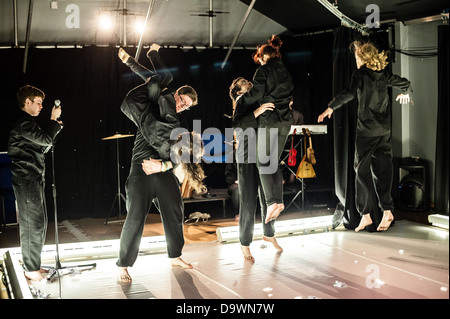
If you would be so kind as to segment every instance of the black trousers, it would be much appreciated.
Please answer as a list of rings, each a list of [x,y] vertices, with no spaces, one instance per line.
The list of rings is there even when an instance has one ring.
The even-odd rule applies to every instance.
[[[291,126],[291,122],[286,121],[284,122],[279,122],[272,125],[271,127],[259,128],[257,136],[257,165],[259,170],[261,185],[264,191],[267,206],[276,203],[280,204],[283,203],[283,187],[282,180],[283,182],[282,170],[279,164],[279,161],[287,140]],[[266,155],[271,157],[271,163],[263,163],[260,153],[264,153],[266,149]],[[274,136],[270,134],[270,128],[274,128],[278,129],[278,134]],[[275,170],[271,169],[272,165],[276,165]],[[265,131],[264,135],[261,129]],[[268,154],[268,149],[270,153]]]
[[[259,195],[261,210],[261,216],[264,236],[273,237],[275,234],[274,221],[265,224],[265,220],[267,209],[264,193],[260,186],[259,173],[256,164],[237,164],[239,195],[239,228],[240,242],[242,246],[249,246],[253,239],[255,218],[258,202],[258,195]]]
[[[26,271],[38,271],[41,267],[41,254],[45,241],[48,222],[45,195],[45,182],[41,182],[13,177],[12,182],[18,208],[18,213],[20,237],[20,242],[22,254],[23,266]]]
[[[362,215],[371,213],[376,214],[385,210],[393,210],[393,201],[391,192],[393,177],[392,148],[391,137],[388,135],[385,136],[371,137],[365,137],[357,136],[356,141],[354,165],[356,176],[355,187],[356,205],[358,212]]]
[[[126,181],[126,198],[127,214],[120,238],[120,248],[118,260],[116,264],[121,267],[126,267],[133,266],[137,258],[146,218],[154,200],[160,212],[167,244],[167,250],[169,258],[175,258],[181,256],[184,243],[183,227],[184,211],[184,205],[181,196],[178,181],[174,174],[170,171],[147,175],[142,172],[135,174],[132,169]]]

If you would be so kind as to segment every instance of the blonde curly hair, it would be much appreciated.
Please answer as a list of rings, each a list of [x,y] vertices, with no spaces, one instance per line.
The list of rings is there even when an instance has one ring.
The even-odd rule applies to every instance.
[[[351,46],[357,56],[361,59],[362,63],[366,65],[366,67],[375,71],[380,71],[384,69],[388,64],[387,57],[388,59],[388,52],[384,51],[379,52],[377,48],[371,43],[362,43],[355,40],[351,45]]]

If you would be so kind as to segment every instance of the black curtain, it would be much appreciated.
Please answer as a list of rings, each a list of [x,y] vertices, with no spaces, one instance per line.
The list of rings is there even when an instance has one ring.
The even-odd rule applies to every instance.
[[[121,188],[124,193],[124,185],[129,169],[134,138],[124,138],[117,140],[101,140],[117,133],[126,134],[135,134],[135,126],[120,112],[120,104],[129,90],[142,83],[141,79],[131,72],[117,57],[118,48],[112,47],[90,47],[67,49],[41,49],[31,47],[29,51],[26,74],[22,73],[24,49],[8,49],[0,50],[0,57],[5,81],[1,88],[0,103],[2,107],[0,123],[0,151],[6,151],[10,125],[21,112],[17,106],[16,95],[19,88],[25,84],[33,85],[45,91],[44,108],[37,120],[43,128],[48,123],[54,99],[60,99],[63,108],[62,119],[64,123],[64,130],[59,134],[54,151],[58,212],[60,219],[88,217],[106,217],[117,193],[116,143],[119,142]],[[224,68],[220,67],[228,51],[223,49],[196,50],[168,49],[161,48],[160,53],[164,61],[174,76],[173,88],[186,84],[192,85],[199,93],[199,105],[187,112],[186,118],[191,125],[193,119],[201,119],[202,131],[209,127],[218,128],[224,134],[224,128],[230,127],[230,120],[223,115],[231,113],[232,107],[228,92],[229,85],[236,76],[244,76],[251,80],[257,66],[251,59],[252,50],[234,50]],[[206,182],[209,187],[226,187],[223,173],[225,164],[214,164],[205,164],[205,170],[208,177]],[[50,152],[46,159],[47,201],[49,213],[53,208],[51,162]],[[139,61],[148,68],[150,63],[143,52]],[[128,47],[127,51],[134,57],[136,50]],[[117,207],[111,216],[117,215]]]
[[[357,227],[360,220],[360,216],[356,209],[355,200],[355,174],[353,166],[355,148],[357,101],[353,100],[332,114],[332,118],[334,139],[334,146],[335,190],[338,201],[333,218],[333,225],[336,226],[342,221],[345,227],[349,229],[353,229]],[[349,86],[352,74],[356,68],[356,64],[354,54],[349,50],[350,43],[354,41],[357,34],[354,30],[342,27],[334,30],[333,57],[333,96]]]
[[[443,25],[438,27],[438,104],[436,154],[435,163],[435,212],[449,215],[449,124],[450,120],[449,113],[449,74],[449,29],[448,25]]]
[[[333,218],[333,226],[337,226],[341,221],[347,229],[353,229],[358,226],[361,218],[356,208],[355,199],[355,183],[354,160],[356,131],[357,111],[357,101],[356,99],[341,107],[338,111],[334,112],[332,118],[334,138],[334,160],[335,190],[338,201]],[[386,33],[382,29],[367,36],[363,36],[355,30],[344,27],[341,27],[334,30],[333,55],[333,86],[332,90],[333,96],[349,86],[352,74],[356,69],[356,64],[354,54],[350,48],[350,44],[354,41],[367,42],[371,42],[380,50],[389,50]],[[373,226],[368,227],[369,232],[376,230],[374,225],[378,225],[381,220],[382,214],[370,214],[374,221]],[[377,207],[378,203],[373,203],[373,207]],[[371,191],[375,192],[374,187]]]
[[[0,50],[1,68],[5,80],[0,88],[0,104],[2,108],[0,120],[0,151],[6,151],[10,125],[20,112],[16,99],[17,90],[24,84],[34,85],[45,92],[44,108],[37,120],[43,126],[47,125],[54,99],[60,99],[63,110],[62,117],[65,127],[59,136],[54,150],[58,213],[60,220],[90,217],[106,217],[117,193],[116,143],[119,143],[121,189],[124,193],[124,186],[129,170],[134,137],[115,140],[101,140],[117,133],[134,135],[135,127],[120,111],[120,104],[129,90],[142,83],[141,79],[131,72],[117,57],[118,48],[112,47],[87,46],[83,48],[45,49],[30,47],[26,73],[22,72],[24,50],[15,48]],[[231,127],[231,120],[223,115],[232,113],[232,106],[228,94],[229,86],[234,78],[241,76],[251,80],[258,66],[252,60],[253,50],[236,49],[232,52],[226,66],[222,69],[222,63],[227,53],[225,49],[190,50],[161,48],[160,53],[163,60],[174,76],[173,88],[186,84],[192,85],[199,93],[199,105],[192,108],[184,115],[191,126],[193,120],[201,120],[202,131],[209,127],[218,128],[223,134],[226,127]],[[323,35],[283,39],[283,57],[295,80],[295,99],[304,115],[306,124],[316,124],[317,118],[331,98],[332,33]],[[329,128],[329,135],[317,137],[315,146],[318,179],[309,182],[325,185],[333,184],[332,135]],[[225,163],[204,164],[207,187],[226,188],[224,175]],[[51,189],[53,178],[51,174],[51,154],[48,154],[46,176],[49,217],[52,218],[53,200]],[[139,62],[149,68],[150,64],[143,50]],[[135,56],[135,48],[126,48],[130,55]],[[117,215],[117,206],[111,215]]]

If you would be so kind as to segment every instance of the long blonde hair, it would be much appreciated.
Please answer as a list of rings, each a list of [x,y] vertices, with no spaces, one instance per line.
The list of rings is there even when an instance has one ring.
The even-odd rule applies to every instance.
[[[384,69],[388,64],[387,57],[388,59],[388,52],[384,51],[379,52],[377,48],[371,43],[361,43],[357,41],[353,41],[351,45],[356,55],[361,59],[362,63],[366,65],[366,67],[375,71],[379,71]]]

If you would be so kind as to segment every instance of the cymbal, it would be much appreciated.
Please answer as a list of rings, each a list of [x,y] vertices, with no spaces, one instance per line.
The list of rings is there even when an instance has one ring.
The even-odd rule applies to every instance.
[[[123,138],[134,136],[133,134],[120,134],[119,133],[115,134],[115,135],[103,138],[100,140],[107,140]]]

